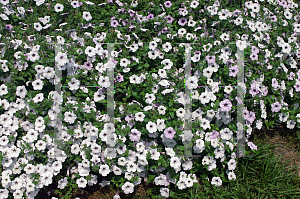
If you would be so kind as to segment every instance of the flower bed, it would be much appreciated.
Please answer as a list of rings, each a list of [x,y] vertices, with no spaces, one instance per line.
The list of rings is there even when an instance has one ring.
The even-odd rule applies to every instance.
[[[24,196],[34,198],[41,189],[50,185],[54,180],[58,181],[58,192],[69,192],[68,188],[83,188],[97,183],[97,177],[105,177],[103,184],[110,183],[125,194],[133,193],[135,186],[141,183],[142,179],[155,183],[159,189],[160,197],[171,197],[175,194],[168,188],[173,184],[180,190],[189,188],[200,179],[217,186],[236,178],[234,172],[237,163],[236,148],[237,127],[243,129],[242,123],[235,123],[237,107],[243,102],[232,85],[245,89],[244,100],[246,107],[241,114],[246,120],[246,155],[257,148],[254,143],[248,141],[253,127],[260,129],[263,125],[272,126],[278,121],[286,122],[288,128],[295,128],[299,116],[298,105],[300,86],[300,72],[295,59],[300,57],[297,41],[300,31],[299,18],[286,8],[297,11],[297,4],[270,1],[255,2],[245,2],[241,5],[224,2],[217,2],[205,4],[195,1],[166,2],[146,5],[145,10],[134,12],[138,2],[134,1],[131,5],[117,1],[96,5],[90,1],[54,2],[35,1],[11,2],[2,0],[2,19],[1,38],[7,45],[1,61],[1,74],[3,83],[0,90],[2,108],[0,117],[1,133],[2,188],[0,193],[3,198]],[[237,66],[240,59],[239,51],[244,51],[246,79],[244,83],[236,81],[241,69]],[[189,105],[192,110],[189,118],[185,118],[185,108]],[[281,32],[280,28],[287,26],[292,32]],[[190,48],[177,43],[189,43],[194,45]],[[60,147],[61,157],[54,149]],[[187,96],[186,91],[191,92],[191,101]],[[2,78],[9,73],[10,80]],[[202,84],[211,88],[199,88]],[[218,85],[226,85],[223,91]],[[59,129],[59,119],[63,125]],[[61,136],[61,141],[57,140],[57,136]],[[39,9],[39,14],[32,9]]]

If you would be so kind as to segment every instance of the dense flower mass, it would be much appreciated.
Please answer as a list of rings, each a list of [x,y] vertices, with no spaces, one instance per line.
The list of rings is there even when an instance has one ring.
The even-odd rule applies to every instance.
[[[129,4],[117,0],[99,4],[88,1],[47,2],[43,0],[19,1],[0,0],[0,37],[6,47],[1,49],[0,90],[0,151],[3,157],[2,164],[0,198],[8,198],[11,194],[16,198],[34,198],[40,190],[57,180],[59,190],[71,185],[82,188],[96,184],[99,178],[102,186],[114,183],[126,194],[133,193],[137,185],[151,173],[157,175],[151,181],[157,185],[162,197],[172,197],[170,183],[180,190],[190,188],[200,180],[190,171],[200,165],[206,175],[216,172],[209,182],[220,188],[223,178],[216,176],[221,164],[229,180],[236,180],[235,170],[237,163],[235,150],[236,140],[240,137],[235,128],[243,129],[243,124],[233,119],[239,110],[246,127],[246,146],[257,151],[257,146],[248,140],[253,127],[260,129],[278,114],[279,122],[286,122],[287,128],[293,129],[300,121],[299,102],[300,80],[300,71],[297,64],[300,57],[299,43],[300,25],[299,5],[291,0],[259,0],[247,1],[239,6],[230,1],[231,8],[224,8],[221,0],[207,3],[196,0],[168,1],[156,5],[152,2],[145,5],[148,11],[137,11],[138,1],[133,1]],[[191,142],[192,157],[185,157],[185,144]],[[238,104],[243,104],[246,97],[247,107],[237,110]],[[66,176],[59,179],[61,171],[67,171]],[[173,177],[175,172],[179,174],[178,180]],[[122,183],[116,181],[120,176]],[[293,114],[286,113],[292,109]],[[47,162],[38,163],[42,159]],[[287,29],[291,32],[281,32]],[[113,198],[120,198],[118,194]]]

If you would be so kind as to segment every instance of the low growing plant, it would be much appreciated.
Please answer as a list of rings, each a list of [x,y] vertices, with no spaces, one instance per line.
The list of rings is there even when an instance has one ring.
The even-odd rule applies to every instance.
[[[235,180],[237,127],[242,126],[234,121],[237,106],[243,102],[232,85],[237,85],[238,63],[240,57],[232,52],[244,51],[246,77],[245,82],[238,85],[245,89],[245,107],[243,114],[246,121],[246,155],[257,148],[254,143],[248,141],[253,127],[261,129],[263,125],[272,126],[278,121],[287,123],[287,127],[293,129],[299,121],[298,105],[300,86],[300,71],[294,58],[300,56],[297,41],[300,31],[298,4],[291,1],[243,1],[236,3],[225,1],[169,1],[146,4],[146,9],[136,13],[135,8],[139,3],[134,0],[131,4],[109,1],[100,5],[87,1],[60,1],[28,0],[12,2],[2,0],[0,35],[4,45],[0,74],[4,83],[0,86],[1,104],[0,122],[1,126],[0,138],[2,170],[0,195],[4,198],[20,197],[35,198],[40,190],[50,185],[54,180],[58,182],[56,193],[67,197],[73,189],[95,185],[102,176],[102,186],[111,184],[126,194],[130,194],[141,181],[154,182],[159,188],[153,191],[160,194],[158,198],[175,196],[169,187],[174,186],[180,191],[191,187],[200,180],[218,187],[224,182]],[[62,114],[61,145],[62,156],[54,157],[57,132],[57,118]],[[191,131],[186,133],[185,107],[189,100],[192,106],[191,121]],[[114,102],[104,98],[111,90],[110,71],[114,71]],[[186,56],[190,52],[192,65],[191,74],[185,78]],[[111,119],[105,108],[108,103],[114,105],[116,118]],[[186,140],[192,140],[191,157],[186,156]],[[62,93],[55,91],[59,84],[63,85]],[[192,92],[191,98],[184,93],[187,89]],[[191,43],[190,47],[177,43]],[[110,43],[123,43],[110,47]],[[292,109],[284,100],[294,105]],[[61,79],[56,72],[61,71]],[[218,85],[226,85],[223,90]]]

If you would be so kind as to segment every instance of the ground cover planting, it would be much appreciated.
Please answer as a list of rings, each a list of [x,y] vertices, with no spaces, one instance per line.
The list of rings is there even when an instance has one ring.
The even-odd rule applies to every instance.
[[[275,158],[276,147],[288,146],[284,151],[297,162],[299,157],[299,99],[300,83],[299,56],[300,17],[298,4],[292,1],[263,0],[255,1],[179,1],[133,2],[109,1],[105,2],[87,1],[58,1],[30,0],[18,1],[0,0],[2,20],[0,24],[1,52],[0,87],[0,143],[1,177],[0,198],[90,198],[94,197],[109,198],[256,198],[297,197],[299,193],[299,177],[297,169],[291,169]],[[274,132],[267,134],[263,132],[279,124],[285,130],[277,131],[277,142],[288,135],[290,144],[270,142]]]

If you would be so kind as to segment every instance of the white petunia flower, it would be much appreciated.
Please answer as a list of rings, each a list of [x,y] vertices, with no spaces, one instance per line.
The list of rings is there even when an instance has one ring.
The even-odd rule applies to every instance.
[[[35,102],[33,103],[42,102],[44,98],[43,93],[38,93],[32,100]]]
[[[232,86],[225,86],[224,91],[225,93],[230,94],[231,93],[233,89]]]
[[[69,59],[67,57],[66,53],[58,52],[55,58],[55,60],[58,64],[59,66],[66,65],[64,64],[69,63]]]
[[[130,77],[130,83],[134,84],[138,84],[140,80],[140,77],[136,76],[138,75],[133,75],[131,76]]]
[[[54,6],[54,8],[56,12],[60,12],[63,11],[64,7],[62,4],[58,3]]]
[[[182,166],[184,170],[188,170],[192,169],[193,163],[190,159],[189,161],[185,161],[182,165]]]
[[[158,74],[161,78],[167,78],[167,74],[165,69],[159,69]]]
[[[2,5],[7,5],[9,2],[9,0],[0,0],[0,3],[4,4]]]
[[[135,114],[135,119],[136,121],[140,121],[143,122],[144,120],[145,115],[144,114],[143,112],[139,112]]]
[[[208,77],[206,78],[210,79],[213,73],[213,72],[212,68],[208,67],[208,68],[203,69],[203,76]]]
[[[170,164],[171,167],[175,168],[179,168],[181,166],[181,162],[179,158],[177,157],[171,157]]]
[[[172,69],[170,68],[174,65],[173,64],[170,59],[164,59],[161,63],[165,65],[163,69],[168,69],[166,70]]]
[[[26,94],[27,94],[27,90],[26,90],[25,86],[18,86],[16,90],[16,95],[20,97],[21,98],[25,98]]]
[[[146,124],[146,128],[150,134],[151,133],[157,132],[157,127],[156,123],[150,121]]]
[[[105,122],[104,127],[105,132],[110,133],[114,132],[115,130],[114,124],[112,123],[106,123]]]
[[[182,179],[178,181],[176,185],[177,185],[178,189],[182,190],[183,189],[187,188],[186,183],[185,185],[185,180]]]
[[[42,140],[38,140],[36,144],[35,145],[36,149],[40,151],[44,151],[46,148],[46,142]]]
[[[258,13],[260,9],[260,4],[257,3],[253,3],[251,7],[252,11],[256,13]]]
[[[155,50],[158,45],[155,41],[151,41],[149,44],[149,49],[151,50]]]
[[[145,102],[149,104],[153,104],[152,103],[156,98],[154,94],[152,94],[146,93],[145,98],[146,98]]]
[[[122,58],[120,61],[120,66],[125,67],[129,64],[130,64],[130,60],[129,60],[126,58]]]
[[[232,137],[233,133],[229,128],[225,128],[220,131],[221,139],[230,140]]]
[[[39,23],[34,23],[34,27],[37,31],[41,31],[43,28],[41,24]]]
[[[222,41],[229,41],[230,39],[230,35],[226,33],[223,33],[220,37]]]
[[[36,2],[37,7],[38,6],[42,5],[45,1],[46,0],[35,0]],[[28,192],[29,192],[29,191],[28,190]]]
[[[236,167],[237,162],[233,159],[229,159],[231,160],[227,163],[228,167],[228,170],[234,170]]]
[[[289,54],[290,53],[292,48],[291,47],[288,43],[284,43],[281,47],[282,47],[282,52],[285,53]]]
[[[64,121],[70,123],[68,124],[73,124],[77,118],[77,117],[73,112],[72,110],[72,112],[68,111],[69,112],[65,112],[64,115]]]
[[[79,188],[85,188],[87,184],[87,180],[83,177],[80,178],[76,180],[76,184],[77,184]]]
[[[46,16],[43,18],[38,18],[40,22],[42,22],[45,26],[49,21],[50,23],[50,16]]]
[[[36,80],[32,82],[33,89],[36,90],[42,90],[44,84],[42,80],[38,79],[36,79]]]
[[[113,171],[115,175],[121,175],[122,173],[122,169],[121,169],[115,165],[113,167]]]
[[[83,17],[86,21],[90,21],[92,18],[91,14],[89,13],[91,12],[88,12],[84,11],[83,13]]]
[[[109,166],[106,164],[102,165],[101,165],[99,170],[99,174],[101,174],[103,176],[107,176],[110,172]]]
[[[96,51],[95,48],[94,48],[91,46],[87,46],[87,48],[85,50],[85,54],[89,56],[90,57],[95,56],[96,55]]]
[[[109,78],[107,75],[106,77],[100,76],[98,83],[100,86],[107,88],[110,86]]]
[[[187,86],[189,90],[194,89],[196,89],[198,86],[198,77],[194,76],[192,76],[188,78],[185,83]]]
[[[127,166],[126,164],[127,172],[131,172],[134,173],[137,169],[138,166],[133,162],[132,161],[128,161]]]
[[[172,46],[170,42],[166,42],[166,43],[162,45],[163,49],[165,52],[169,52],[172,48]]]
[[[125,157],[120,157],[118,160],[118,165],[123,166],[125,166],[127,163],[127,161]]]
[[[156,185],[160,185],[164,186],[167,180],[166,176],[162,174],[159,175],[161,176],[157,176],[154,180],[154,181]]]
[[[188,176],[185,180],[185,183],[187,187],[192,187],[194,183],[194,181],[189,177]]]
[[[8,93],[7,86],[4,84],[3,83],[0,87],[0,96],[6,95]]]
[[[235,181],[236,177],[236,176],[234,172],[232,171],[228,173],[228,179],[230,180],[234,179]]]
[[[237,40],[236,43],[237,48],[239,48],[242,52],[247,46],[247,41],[245,41]]]
[[[212,161],[211,156],[204,156],[204,158],[202,160],[202,165],[208,165],[212,163]]]
[[[212,184],[213,184],[218,187],[222,185],[222,181],[220,177],[213,177],[211,183]]]
[[[197,7],[199,4],[199,2],[195,0],[191,2],[190,7],[193,8],[197,8]]]
[[[131,182],[127,182],[122,186],[122,190],[123,190],[125,194],[133,193],[134,191],[134,184],[130,183]]]
[[[157,84],[159,84],[165,87],[169,86],[171,84],[167,81],[169,80],[164,80],[166,79],[162,80]]]
[[[177,117],[182,118],[184,118],[185,114],[186,113],[184,108],[179,108],[176,112]]]
[[[160,115],[165,115],[166,111],[166,107],[162,106],[159,106],[157,109]]]
[[[208,129],[212,129],[211,128],[209,120],[205,119],[204,117],[201,121],[201,126],[204,130]]]
[[[79,89],[80,81],[73,77],[71,80],[71,81],[68,82],[69,88],[71,91],[76,90],[78,90]]]
[[[57,43],[64,44],[65,43],[65,39],[61,36],[57,36]]]
[[[40,57],[36,51],[32,51],[27,54],[27,55],[30,60],[30,61],[34,62],[40,59]]]
[[[136,148],[138,152],[143,152],[145,149],[145,147],[143,143],[141,142],[140,142],[136,144]]]

